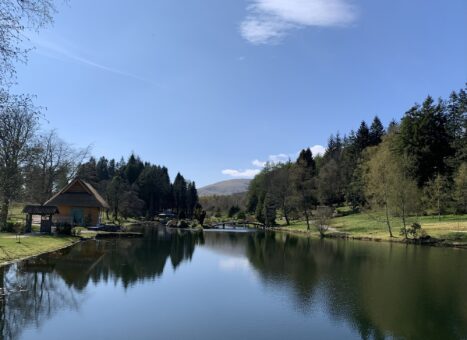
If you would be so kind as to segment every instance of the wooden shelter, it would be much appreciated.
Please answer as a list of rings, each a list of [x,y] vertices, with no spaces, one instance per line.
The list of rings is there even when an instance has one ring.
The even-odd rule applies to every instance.
[[[30,233],[32,230],[32,216],[37,215],[41,216],[41,221],[40,232],[50,233],[51,231],[52,221],[53,215],[60,213],[56,206],[36,205],[28,205],[24,207],[23,211],[26,215],[26,224],[25,233]]]
[[[44,204],[58,207],[59,213],[53,217],[53,223],[87,226],[100,224],[103,211],[110,208],[108,204],[92,185],[80,179],[74,179],[66,186]]]

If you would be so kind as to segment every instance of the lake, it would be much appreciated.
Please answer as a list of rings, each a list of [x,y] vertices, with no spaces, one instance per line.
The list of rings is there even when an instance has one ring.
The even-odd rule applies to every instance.
[[[271,232],[239,232],[208,231],[195,233],[187,231],[147,228],[143,239],[120,239],[84,242],[65,250],[26,261],[0,269],[2,290],[0,327],[4,338],[21,339],[321,339],[371,339],[396,338],[419,339],[467,339],[467,251],[443,248],[434,248],[375,242],[312,239]]]

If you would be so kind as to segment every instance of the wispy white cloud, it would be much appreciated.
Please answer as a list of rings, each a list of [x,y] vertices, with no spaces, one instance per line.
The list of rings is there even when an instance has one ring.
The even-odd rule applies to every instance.
[[[243,170],[229,169],[224,169],[226,170],[222,170],[222,174],[230,176],[236,178],[254,178],[260,171],[260,169],[247,169]]]
[[[282,153],[273,155],[269,155],[267,161],[262,161],[257,159],[252,162],[253,165],[260,168],[264,168],[265,167],[267,163],[274,164],[286,163],[290,160],[292,161],[296,160],[301,150],[297,152],[289,154]],[[316,145],[309,147],[312,152],[313,156],[322,155],[325,153],[325,147],[321,145]]]
[[[151,83],[150,81],[135,74],[111,67],[93,60],[82,55],[73,44],[63,41],[59,43],[42,39],[37,36],[29,36],[30,40],[36,48],[37,53],[47,57],[62,60],[66,60],[74,62],[106,72],[112,73],[121,76],[134,79],[146,83]]]
[[[313,155],[324,155],[326,148],[324,146],[320,145],[313,145],[315,146],[311,146],[310,149]]]
[[[262,161],[258,159],[253,160],[252,164],[256,169],[247,169],[243,170],[233,169],[228,169],[222,170],[222,174],[232,177],[237,178],[253,178],[260,173],[263,168],[268,164],[276,164],[285,163],[290,160],[295,161],[301,151],[297,151],[299,152],[288,154],[282,153],[273,155],[269,155],[267,161]],[[321,145],[315,145],[310,147],[311,152],[314,156],[319,155],[323,155],[325,152],[325,147]]]
[[[262,168],[266,165],[267,162],[265,161],[261,161],[257,159],[255,160],[254,161],[253,159],[252,164],[257,167]]]
[[[281,154],[271,155],[268,158],[269,162],[275,164],[284,163],[290,160],[292,156],[282,153]]]
[[[245,39],[254,44],[264,44],[275,43],[281,40],[291,30],[312,26],[327,27],[348,25],[354,21],[356,17],[355,7],[350,4],[349,0],[251,0],[251,4],[247,8],[247,16],[240,26],[240,32]]]

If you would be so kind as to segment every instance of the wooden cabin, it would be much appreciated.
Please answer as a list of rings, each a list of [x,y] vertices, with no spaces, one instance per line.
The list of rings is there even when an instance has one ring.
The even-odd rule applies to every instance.
[[[80,179],[74,179],[65,187],[48,200],[44,205],[49,206],[57,206],[59,213],[53,216],[53,223],[56,224],[65,223],[75,225],[87,226],[100,224],[102,215],[104,211],[110,208],[108,204],[92,185]]]

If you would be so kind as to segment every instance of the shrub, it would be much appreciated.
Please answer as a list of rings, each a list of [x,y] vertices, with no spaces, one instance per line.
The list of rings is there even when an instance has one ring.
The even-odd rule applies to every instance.
[[[235,216],[239,211],[240,213],[240,208],[237,206],[231,206],[228,212],[228,217],[231,218]]]
[[[320,206],[316,208],[315,217],[315,221],[318,231],[319,232],[321,237],[324,237],[329,227],[329,222],[333,214],[333,212],[332,208],[325,206]]]
[[[400,235],[406,235],[404,234],[411,235],[413,239],[418,239],[416,238],[424,237],[427,235],[425,231],[424,229],[423,231],[421,224],[420,224],[416,222],[414,223],[412,223],[411,226],[407,228],[407,230],[403,227],[401,228]]]
[[[72,230],[73,228],[71,224],[64,222],[66,223],[60,223],[56,225],[56,233],[62,235],[72,235]]]
[[[7,221],[6,226],[3,227],[1,231],[3,232],[16,233],[20,232],[23,230],[23,226],[22,224],[17,222]]]
[[[81,235],[82,228],[78,227],[73,228],[71,230],[71,234],[72,236],[76,236],[77,237]]]
[[[237,218],[240,220],[244,220],[246,219],[246,215],[245,212],[242,211],[237,214]]]

